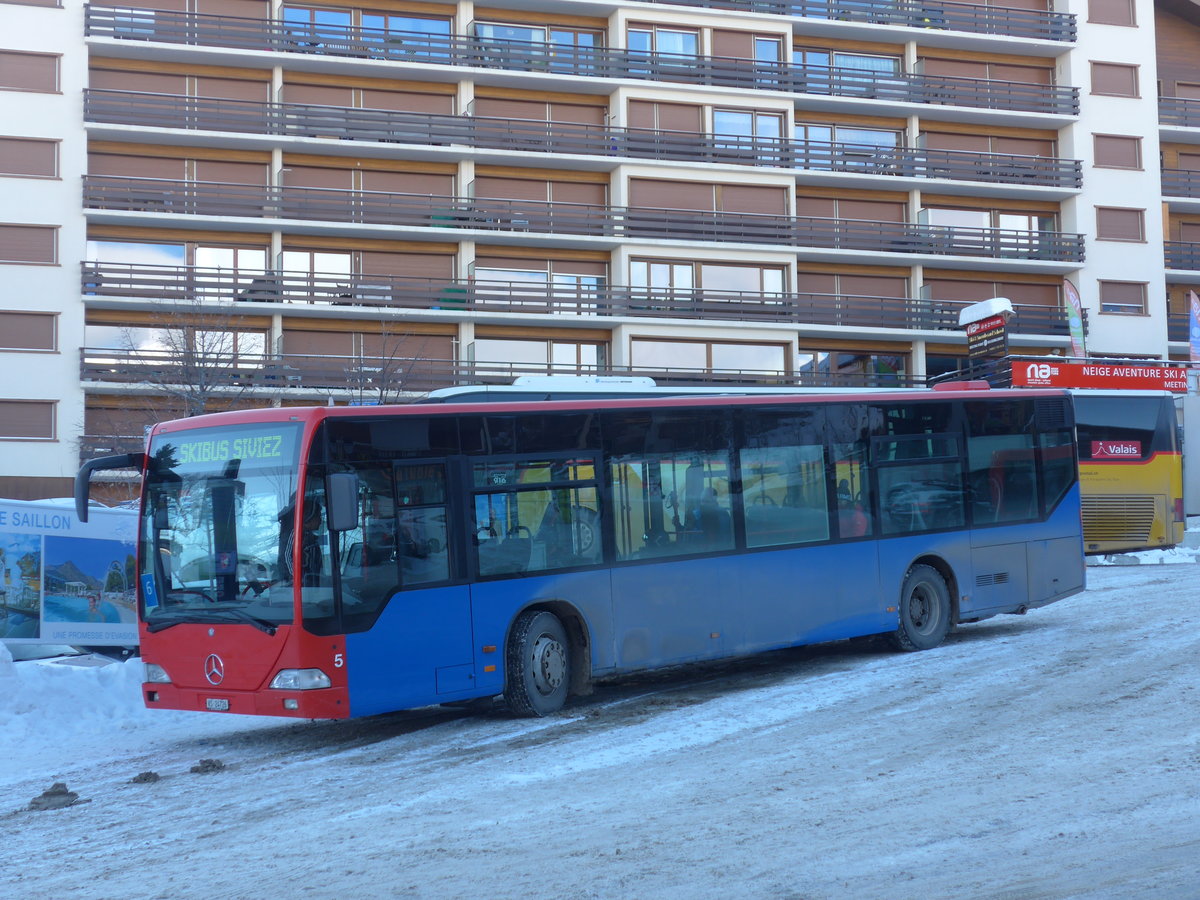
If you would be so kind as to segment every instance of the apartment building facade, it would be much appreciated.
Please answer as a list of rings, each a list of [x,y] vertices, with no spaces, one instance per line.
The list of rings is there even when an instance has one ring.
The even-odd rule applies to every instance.
[[[150,421],[233,406],[399,402],[431,388],[529,373],[640,374],[668,381],[865,386],[911,385],[963,365],[967,353],[957,314],[965,304],[999,295],[1013,302],[1009,344],[1015,354],[1071,354],[1064,281],[1079,288],[1091,355],[1187,359],[1187,292],[1200,276],[1200,7],[1142,0],[1008,0],[1005,6],[905,0],[508,0],[502,4],[387,0],[313,4],[260,0],[146,0],[134,7],[51,0],[0,1],[0,497],[62,496],[80,458],[137,448]]]

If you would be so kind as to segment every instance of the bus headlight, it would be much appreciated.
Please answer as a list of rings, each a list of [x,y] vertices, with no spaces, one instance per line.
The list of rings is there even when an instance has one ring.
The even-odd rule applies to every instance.
[[[144,663],[144,677],[146,683],[160,683],[169,684],[171,681],[164,668],[157,664],[151,663]]]
[[[293,690],[311,690],[331,687],[331,680],[322,670],[314,668],[308,669],[286,669],[279,671],[270,684],[270,689]]]

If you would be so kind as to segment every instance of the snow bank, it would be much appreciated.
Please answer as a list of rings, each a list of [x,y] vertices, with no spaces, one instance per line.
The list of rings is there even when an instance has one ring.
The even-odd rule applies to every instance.
[[[39,742],[40,735],[62,740],[78,733],[110,729],[132,729],[148,714],[141,702],[140,688],[143,678],[143,665],[138,658],[121,663],[80,665],[28,661],[16,663],[6,649],[0,656],[0,728],[9,742],[25,745]],[[80,661],[90,661],[91,657],[82,657]]]
[[[25,775],[30,770],[55,772],[58,776],[99,759],[134,759],[150,741],[165,739],[169,741],[201,735],[221,735],[231,730],[261,727],[262,719],[234,715],[216,721],[208,714],[146,709],[140,697],[144,666],[139,658],[117,663],[86,655],[66,662],[13,661],[11,653],[0,642],[0,729],[6,765],[0,768],[0,787]]]

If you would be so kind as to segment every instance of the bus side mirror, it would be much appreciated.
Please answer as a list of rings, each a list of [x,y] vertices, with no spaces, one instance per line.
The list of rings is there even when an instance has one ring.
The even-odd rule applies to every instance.
[[[326,485],[327,505],[327,524],[330,531],[341,532],[352,530],[358,526],[358,477],[352,473],[336,473],[328,476]]]
[[[96,471],[126,468],[132,468],[141,473],[146,469],[147,459],[145,453],[129,453],[92,459],[83,463],[74,480],[74,497],[76,513],[79,520],[84,523],[88,522],[90,483],[91,474]]]

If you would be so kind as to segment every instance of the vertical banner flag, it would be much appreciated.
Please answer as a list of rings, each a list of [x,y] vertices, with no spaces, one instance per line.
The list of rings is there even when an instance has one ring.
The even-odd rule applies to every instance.
[[[1189,313],[1189,336],[1190,360],[1193,364],[1200,363],[1200,298],[1194,290],[1189,290],[1187,294]]]
[[[1071,349],[1071,355],[1075,357],[1086,357],[1086,349],[1083,322],[1082,302],[1078,291],[1069,279],[1064,279],[1064,296],[1066,301]]]

